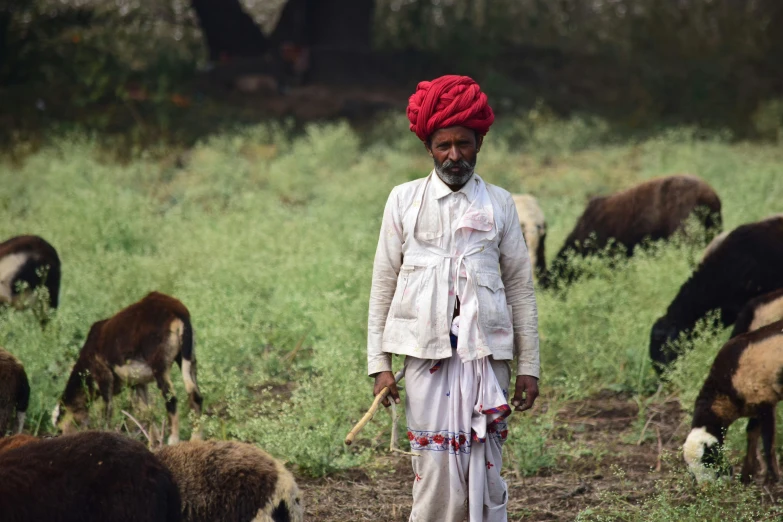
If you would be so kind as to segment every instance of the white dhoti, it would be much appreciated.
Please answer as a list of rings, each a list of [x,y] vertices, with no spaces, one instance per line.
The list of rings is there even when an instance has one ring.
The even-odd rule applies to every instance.
[[[509,361],[494,361],[490,356],[463,363],[455,353],[451,358],[440,360],[429,360],[405,357],[405,404],[411,450],[420,456],[411,458],[414,474],[413,491],[413,505],[409,521],[419,522],[506,522],[507,485],[500,475],[502,463],[502,446],[507,434],[506,418],[511,411],[507,401],[510,378]]]

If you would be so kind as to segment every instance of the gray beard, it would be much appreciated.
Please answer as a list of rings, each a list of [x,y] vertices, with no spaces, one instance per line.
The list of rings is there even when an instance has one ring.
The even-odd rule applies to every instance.
[[[440,167],[435,161],[435,171],[439,178],[447,185],[460,187],[465,185],[470,179],[474,173],[475,165],[471,165],[466,161],[463,160],[459,162],[459,166],[462,167],[462,171],[456,175],[447,170],[454,166],[453,162],[447,160]]]

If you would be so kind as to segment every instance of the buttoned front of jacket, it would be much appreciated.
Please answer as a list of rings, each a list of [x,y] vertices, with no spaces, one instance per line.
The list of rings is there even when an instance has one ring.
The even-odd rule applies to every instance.
[[[512,199],[507,191],[486,183],[476,173],[460,191],[454,193],[432,172],[429,176],[394,188],[387,201],[374,265],[368,324],[368,373],[391,370],[390,354],[395,353],[426,359],[442,359],[452,356],[449,332],[455,298],[460,298],[460,331],[457,353],[464,362],[491,355],[498,360],[511,360],[516,353],[518,359],[517,374],[539,376],[537,315],[530,262]]]

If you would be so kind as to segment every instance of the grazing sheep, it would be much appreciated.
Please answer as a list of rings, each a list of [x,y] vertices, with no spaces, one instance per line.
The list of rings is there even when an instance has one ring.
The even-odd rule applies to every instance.
[[[720,461],[720,450],[728,427],[740,417],[750,417],[747,428],[747,451],[741,475],[742,482],[748,482],[757,470],[758,436],[762,437],[767,470],[766,478],[768,482],[777,482],[780,476],[775,449],[775,407],[783,397],[783,320],[737,337],[728,341],[718,353],[696,401],[691,430],[683,447],[684,458],[690,470],[698,481],[710,480],[727,471]]]
[[[669,306],[664,316],[658,319],[652,328],[650,338],[650,355],[655,367],[659,372],[677,357],[677,353],[665,348],[667,343],[678,338],[681,333],[691,330],[698,321],[706,316],[709,311],[719,309],[721,322],[726,327],[736,321],[741,310],[748,301],[756,297],[783,287],[783,215],[736,227],[696,269],[690,277],[681,287]]]
[[[158,450],[156,455],[171,472],[179,486],[182,499],[183,522],[299,522],[303,520],[303,508],[300,497],[300,493],[293,476],[280,462],[253,445],[238,442],[222,441],[185,442]]]
[[[139,522],[176,522],[181,520],[179,491],[171,474],[159,460],[140,443],[118,434],[105,432],[83,432],[76,434],[33,441],[15,448],[0,452],[0,518],[4,522]]]
[[[740,312],[735,323],[731,336],[732,338],[744,333],[755,330],[777,321],[783,320],[783,288],[763,295],[749,301]]]
[[[592,198],[552,264],[550,282],[561,278],[572,282],[578,275],[568,265],[569,250],[581,256],[594,254],[604,249],[612,239],[630,257],[637,246],[647,239],[656,240],[668,238],[683,227],[688,217],[695,212],[706,230],[707,240],[721,228],[721,201],[714,189],[698,177],[687,175],[674,175],[647,181],[611,195]]]
[[[535,197],[527,194],[514,194],[512,197],[516,208],[523,234],[529,253],[532,267],[534,268],[534,275],[537,278],[541,277],[546,271],[545,250],[545,243],[547,228],[544,215]]]
[[[60,261],[57,252],[48,242],[38,236],[24,235],[11,238],[0,244],[0,303],[5,303],[20,308],[30,304],[30,299],[35,288],[42,286],[47,288],[49,295],[49,307],[57,308],[59,300],[59,292],[61,273]],[[19,284],[26,284],[26,289],[20,292]]]
[[[24,426],[25,417],[29,402],[30,390],[28,379],[23,366],[20,361],[4,349],[0,348],[0,438],[4,436],[9,428],[9,424],[15,409],[17,424],[15,433],[21,433]]]
[[[713,254],[718,247],[725,239],[731,231],[724,231],[719,234],[713,238],[711,242],[708,244],[703,253],[699,263],[700,264],[704,262],[706,258]],[[778,214],[774,214],[760,221],[764,221],[774,219],[781,217],[783,217],[783,212]]]
[[[72,371],[61,399],[53,413],[53,424],[67,433],[75,430],[74,423],[83,426],[87,424],[89,403],[98,393],[104,401],[107,418],[111,413],[111,398],[120,391],[123,384],[131,386],[143,403],[147,404],[147,384],[155,380],[166,400],[171,432],[168,440],[171,445],[179,442],[179,420],[177,412],[177,401],[170,375],[172,363],[176,361],[180,365],[191,408],[200,416],[202,401],[196,378],[196,361],[193,340],[193,332],[188,309],[175,298],[153,291],[138,302],[127,307],[110,318],[94,323]],[[193,430],[193,438],[201,438],[200,431]]]

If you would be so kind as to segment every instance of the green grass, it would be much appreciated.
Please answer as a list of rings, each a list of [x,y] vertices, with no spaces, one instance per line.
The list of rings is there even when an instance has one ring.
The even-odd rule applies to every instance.
[[[41,434],[53,431],[48,418],[91,323],[108,316],[154,289],[179,297],[191,310],[196,336],[200,385],[206,400],[206,435],[253,441],[309,474],[318,475],[364,463],[373,456],[375,438],[391,426],[387,416],[379,414],[350,449],[341,444],[345,434],[370,404],[370,381],[365,375],[366,321],[372,262],[384,203],[392,186],[427,174],[432,164],[401,118],[387,118],[361,137],[344,124],[308,127],[303,135],[292,137],[284,127],[259,126],[213,137],[175,158],[172,151],[119,164],[107,158],[98,143],[77,135],[60,139],[16,165],[0,164],[0,238],[29,232],[42,235],[57,247],[64,265],[60,307],[47,330],[39,330],[31,313],[0,313],[0,343],[25,363],[33,390],[27,429]],[[514,192],[529,191],[537,196],[549,222],[548,257],[553,258],[590,195],[613,191],[654,176],[680,172],[693,172],[710,182],[722,197],[725,227],[731,228],[781,210],[783,149],[778,146],[728,143],[720,134],[697,140],[694,129],[675,129],[642,141],[616,140],[596,122],[538,122],[528,119],[502,125],[488,136],[477,170],[488,180]],[[701,250],[682,241],[646,252],[610,271],[602,262],[590,263],[597,276],[581,280],[566,295],[539,292],[543,396],[548,401],[579,399],[604,388],[644,397],[655,391],[657,382],[648,360],[649,331],[692,268]],[[507,449],[517,474],[531,474],[557,461],[548,442],[555,425],[553,412],[540,417],[514,415]],[[688,410],[727,331],[713,332],[679,361],[670,386]],[[741,428],[732,429],[731,448],[741,447]],[[153,392],[158,423],[166,410]],[[180,378],[174,383],[181,398],[185,391]],[[651,510],[666,500],[651,500]],[[124,418],[116,411],[114,426]]]
[[[577,522],[679,522],[683,521],[718,522],[754,522],[780,520],[783,515],[783,506],[779,502],[769,506],[761,506],[757,492],[736,482],[720,481],[698,487],[693,486],[688,477],[671,477],[657,481],[655,493],[637,503],[629,503],[627,497],[638,497],[639,493],[633,489],[633,485],[629,483],[623,493],[613,491],[602,494],[602,502],[600,506],[583,510],[576,518]],[[615,470],[616,474],[623,475],[622,470]]]

